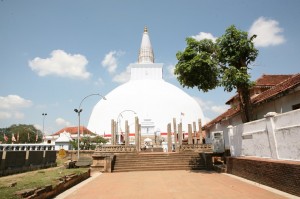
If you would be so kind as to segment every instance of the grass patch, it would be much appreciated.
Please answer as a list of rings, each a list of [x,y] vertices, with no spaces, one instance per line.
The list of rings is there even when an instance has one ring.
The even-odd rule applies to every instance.
[[[47,185],[56,185],[59,181],[58,179],[61,177],[72,174],[80,174],[86,172],[87,172],[88,168],[64,169],[66,168],[60,167],[54,167],[56,168],[52,168],[40,170],[13,175],[2,177],[0,177],[0,192],[1,198],[12,199],[18,199],[18,198],[15,194],[16,191],[18,191],[26,189],[32,189],[38,187],[43,187]],[[10,186],[16,183],[16,185],[12,187]]]

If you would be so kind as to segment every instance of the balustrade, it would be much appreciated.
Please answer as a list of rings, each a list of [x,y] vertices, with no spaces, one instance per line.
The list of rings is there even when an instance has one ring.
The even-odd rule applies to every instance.
[[[54,151],[55,149],[55,145],[45,144],[0,144],[0,151],[28,151],[26,150],[35,151],[45,151],[43,150]]]
[[[136,152],[136,146],[134,145],[124,146],[126,145],[102,145],[98,146],[95,150],[95,151],[104,152]]]
[[[187,151],[203,152],[212,152],[212,144],[189,144],[185,145],[181,145],[179,150],[180,152]]]

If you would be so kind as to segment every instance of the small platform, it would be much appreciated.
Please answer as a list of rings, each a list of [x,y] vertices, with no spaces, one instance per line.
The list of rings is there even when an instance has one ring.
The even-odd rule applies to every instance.
[[[93,159],[90,157],[79,157],[78,161],[75,163],[75,166],[80,167],[88,167],[92,165],[92,163]]]

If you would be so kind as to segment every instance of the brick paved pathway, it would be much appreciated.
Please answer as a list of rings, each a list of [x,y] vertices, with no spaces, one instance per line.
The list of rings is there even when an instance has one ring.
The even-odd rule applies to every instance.
[[[143,172],[104,173],[102,174],[97,174],[78,186],[71,189],[56,197],[56,199],[63,199],[61,198],[71,199],[152,199],[161,198],[166,199],[214,199],[218,198],[227,199],[267,199],[294,198],[292,196],[282,192],[272,192],[242,181],[229,175],[203,171],[199,172],[185,171],[145,171]]]

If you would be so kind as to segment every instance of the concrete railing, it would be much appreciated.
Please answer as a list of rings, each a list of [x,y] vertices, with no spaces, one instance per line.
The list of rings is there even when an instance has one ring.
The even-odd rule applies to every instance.
[[[54,145],[36,144],[1,144],[0,147],[0,176],[8,175],[16,173],[24,172],[37,169],[50,167],[56,165],[56,152],[54,149]]]
[[[137,152],[136,150],[136,146],[134,145],[124,146],[126,145],[99,145],[101,146],[97,146],[95,150],[96,151],[112,153],[133,152]]]
[[[99,145],[95,150],[95,151],[99,151],[105,153],[124,153],[137,152],[136,147],[135,145],[131,145],[127,146],[123,145]],[[183,145],[179,146],[179,152],[189,151],[202,152],[212,152],[212,145],[210,144],[186,144],[188,145]]]
[[[179,148],[179,152],[189,151],[202,152],[211,152],[213,151],[212,146],[212,144],[189,144],[185,145],[181,145]]]
[[[28,151],[26,150],[35,151],[45,151],[43,150],[51,151],[55,150],[55,145],[45,144],[0,144],[0,151]]]

